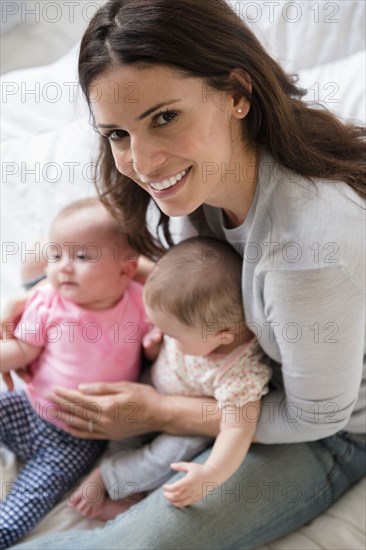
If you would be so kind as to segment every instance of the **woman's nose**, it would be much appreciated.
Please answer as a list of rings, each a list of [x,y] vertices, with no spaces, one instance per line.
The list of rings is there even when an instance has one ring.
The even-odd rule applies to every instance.
[[[124,174],[133,178],[134,174],[142,178],[154,177],[159,174],[159,170],[166,162],[168,154],[152,139],[148,140],[149,139],[130,138],[130,149],[124,154],[119,156],[117,152],[116,161],[117,169]]]

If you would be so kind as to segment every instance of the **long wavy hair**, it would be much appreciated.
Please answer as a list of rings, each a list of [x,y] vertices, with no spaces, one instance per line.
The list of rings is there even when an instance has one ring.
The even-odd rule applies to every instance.
[[[366,159],[365,129],[351,124],[345,124],[326,110],[306,104],[302,99],[306,92],[296,85],[296,76],[286,74],[279,64],[268,54],[252,32],[224,0],[109,0],[93,17],[82,39],[79,60],[79,78],[82,90],[90,106],[89,96],[93,82],[102,74],[117,64],[150,66],[161,65],[182,71],[188,76],[201,78],[208,87],[246,97],[250,102],[250,111],[243,121],[246,136],[253,146],[265,147],[276,161],[305,177],[346,182],[361,196],[366,197],[365,171]],[[148,257],[155,258],[162,254],[163,247],[158,237],[151,234],[147,227],[147,210],[151,198],[145,191],[116,168],[108,139],[100,136],[99,177],[96,182],[99,195],[112,211],[123,220],[131,247]],[[227,76],[235,68],[243,69],[252,81],[252,92],[248,92],[244,81],[242,85]],[[169,231],[169,217],[160,211],[160,225],[168,245],[172,243]]]

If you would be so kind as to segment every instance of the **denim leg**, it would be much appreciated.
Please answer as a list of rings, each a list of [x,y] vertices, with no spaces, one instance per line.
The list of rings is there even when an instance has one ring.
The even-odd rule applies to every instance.
[[[353,438],[343,433],[318,442],[286,445],[253,445],[243,464],[230,480],[219,487],[212,483],[212,492],[206,497],[206,501],[183,509],[178,509],[169,504],[162,494],[162,489],[157,490],[144,500],[102,528],[89,532],[80,532],[52,535],[18,547],[24,549],[71,550],[134,549],[149,550],[200,549],[241,550],[255,548],[292,532],[324,511],[352,485],[366,473],[365,438]],[[194,460],[201,463],[207,459],[209,449]],[[182,474],[173,477],[178,479]]]

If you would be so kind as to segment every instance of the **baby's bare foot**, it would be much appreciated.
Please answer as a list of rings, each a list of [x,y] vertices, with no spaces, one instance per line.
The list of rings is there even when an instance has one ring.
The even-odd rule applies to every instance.
[[[100,513],[107,498],[106,492],[99,468],[97,468],[91,472],[74,493],[70,497],[68,505],[74,508],[80,512],[83,515],[92,519],[97,518],[98,514]]]
[[[105,522],[115,518],[119,515],[127,511],[131,507],[141,501],[146,495],[146,493],[136,493],[126,498],[116,501],[114,501],[107,497],[106,499],[105,499],[99,514],[93,517],[93,519],[97,519]]]

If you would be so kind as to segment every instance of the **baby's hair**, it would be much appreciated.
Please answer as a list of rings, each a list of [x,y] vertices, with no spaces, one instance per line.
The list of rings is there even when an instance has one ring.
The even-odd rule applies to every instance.
[[[200,326],[211,323],[218,327],[220,331],[239,327],[238,323],[242,326],[245,322],[241,291],[242,259],[228,243],[209,237],[194,237],[181,242],[168,250],[159,260],[145,283],[144,294],[146,304],[152,309],[156,309],[174,315],[179,321],[187,326]]]
[[[59,211],[55,218],[63,217],[77,211],[81,211],[83,209],[87,209],[94,206],[101,204],[100,198],[96,197],[91,197],[87,198],[80,199],[68,204]]]
[[[105,220],[103,220],[103,224],[107,230],[110,230],[112,236],[121,246],[122,244],[124,250],[130,249],[132,251],[125,233],[122,228],[122,224],[117,220],[98,197],[90,197],[77,200],[67,205],[58,212],[52,223],[52,225],[72,214],[97,207],[99,206],[107,215]],[[96,224],[98,223],[97,217],[95,220]]]
[[[121,233],[120,226],[115,218],[109,212],[101,200],[97,197],[91,197],[87,198],[83,198],[68,204],[59,211],[54,219],[54,222],[67,216],[80,211],[85,210],[91,209],[98,206],[105,211],[109,213],[108,220],[110,219],[110,224],[111,228],[117,232]]]

